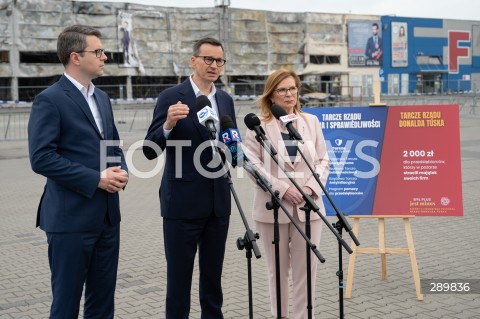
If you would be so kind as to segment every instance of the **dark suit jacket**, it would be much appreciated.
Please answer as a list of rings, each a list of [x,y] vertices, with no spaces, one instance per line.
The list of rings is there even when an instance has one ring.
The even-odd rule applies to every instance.
[[[198,122],[196,106],[196,97],[188,77],[184,82],[172,88],[167,89],[160,94],[154,112],[153,119],[145,139],[158,145],[166,154],[165,166],[160,188],[161,213],[163,217],[178,219],[192,219],[208,217],[213,211],[218,216],[229,216],[231,207],[230,190],[225,177],[212,178],[202,175],[196,168],[194,164],[194,155],[197,148],[201,143],[209,141],[207,129]],[[175,147],[168,146],[163,133],[163,125],[166,120],[169,106],[177,103],[179,100],[190,108],[188,117],[178,121],[168,137],[168,142],[187,141],[192,145],[180,148],[181,159],[175,152]],[[235,122],[235,113],[232,99],[225,91],[217,90],[216,97],[220,118],[228,114]],[[212,159],[212,149],[208,147],[200,154],[199,163],[207,170],[206,166]],[[153,159],[160,155],[147,145],[143,149],[145,156],[149,159]],[[181,173],[181,177],[174,176],[177,168]]]
[[[379,44],[379,49],[377,49],[376,50],[374,40],[372,35],[367,41],[365,52],[365,56],[366,55],[368,59],[373,59],[372,56],[373,53],[378,50],[382,50],[382,38],[379,36],[377,36],[378,46]]]
[[[102,148],[106,156],[117,158],[102,168],[119,165],[127,170],[122,150],[118,147],[101,147],[104,140],[120,140],[115,126],[112,109],[108,95],[95,87],[94,95],[102,120],[105,138],[101,136],[86,100],[72,82],[63,75],[57,82],[39,94],[34,101],[28,125],[29,152],[32,170],[48,178],[37,213],[37,226],[47,232],[82,232],[102,229],[106,215],[112,225],[118,224],[120,220],[119,198],[118,193],[112,194],[97,188],[100,178]]]

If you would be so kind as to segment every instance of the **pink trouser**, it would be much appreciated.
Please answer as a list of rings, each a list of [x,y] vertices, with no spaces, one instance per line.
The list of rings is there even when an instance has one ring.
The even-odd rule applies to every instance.
[[[294,319],[301,319],[308,318],[307,303],[307,280],[306,243],[304,239],[292,223],[279,224],[279,237],[280,273],[281,307],[282,317],[287,317],[289,312],[288,306],[289,272],[291,267],[293,293]],[[268,269],[269,288],[272,314],[277,318],[276,281],[275,256],[275,245],[272,243],[274,238],[274,223],[265,223],[256,221],[256,226],[263,244],[264,252],[262,255],[266,258]],[[323,220],[319,219],[311,222],[311,241],[319,248]],[[315,282],[318,259],[310,249],[311,259],[312,306],[314,307],[315,297]],[[300,221],[294,216],[295,221],[305,233],[305,223]]]

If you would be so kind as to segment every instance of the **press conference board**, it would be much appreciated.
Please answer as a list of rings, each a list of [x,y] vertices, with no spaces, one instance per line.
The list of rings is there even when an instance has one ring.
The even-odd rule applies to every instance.
[[[436,216],[463,216],[463,205],[461,171],[459,112],[458,104],[450,105],[422,105],[408,106],[304,108],[303,111],[316,115],[320,122],[327,145],[328,154],[332,164],[326,188],[338,208],[346,215],[397,215]],[[333,209],[324,196],[327,215],[336,215]]]

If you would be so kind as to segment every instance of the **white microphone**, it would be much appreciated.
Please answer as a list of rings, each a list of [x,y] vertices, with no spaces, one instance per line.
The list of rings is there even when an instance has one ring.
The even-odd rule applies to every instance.
[[[200,124],[206,127],[209,133],[211,141],[216,139],[216,129],[215,124],[219,122],[218,116],[214,109],[211,107],[211,103],[209,99],[204,95],[200,95],[202,96],[197,97],[196,101],[197,117]]]
[[[284,109],[279,106],[275,104],[271,104],[271,111],[275,118],[279,120],[281,122],[282,128],[282,130],[287,129],[289,133],[291,139],[293,139],[303,143],[301,135],[298,132],[293,125],[293,122],[297,120],[297,116],[294,114],[288,114]]]
[[[283,130],[287,129],[287,125],[290,123],[292,123],[298,119],[296,115],[297,114],[287,114],[289,115],[280,116],[279,119],[281,124],[282,130]]]

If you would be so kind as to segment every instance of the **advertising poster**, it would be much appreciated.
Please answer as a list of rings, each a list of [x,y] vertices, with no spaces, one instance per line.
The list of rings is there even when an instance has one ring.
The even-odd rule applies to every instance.
[[[123,63],[120,67],[139,67],[139,62],[135,44],[132,32],[133,27],[132,22],[132,14],[124,12],[119,12],[118,18],[119,24],[118,23],[119,39],[119,50],[123,55]]]
[[[372,214],[374,196],[378,174],[380,169],[380,157],[382,150],[382,143],[385,127],[387,112],[387,107],[339,107],[337,108],[312,108],[302,109],[306,112],[316,115],[319,119],[326,142],[329,157],[331,161],[330,174],[326,186],[327,191],[340,211],[346,215],[368,215]],[[325,195],[323,199],[327,211],[327,215],[334,216],[335,212]]]
[[[348,62],[350,67],[382,66],[383,50],[382,29],[382,25],[380,21],[347,21],[348,43]]]
[[[392,26],[391,28],[392,32],[391,36],[392,42],[392,67],[408,67],[408,32],[407,28],[408,26],[406,22],[392,22]]]
[[[460,144],[459,109],[458,105],[417,105],[415,106],[397,106],[389,107],[387,123],[381,157],[381,167],[378,179],[373,211],[373,215],[385,215],[408,214],[419,216],[463,216]]]

